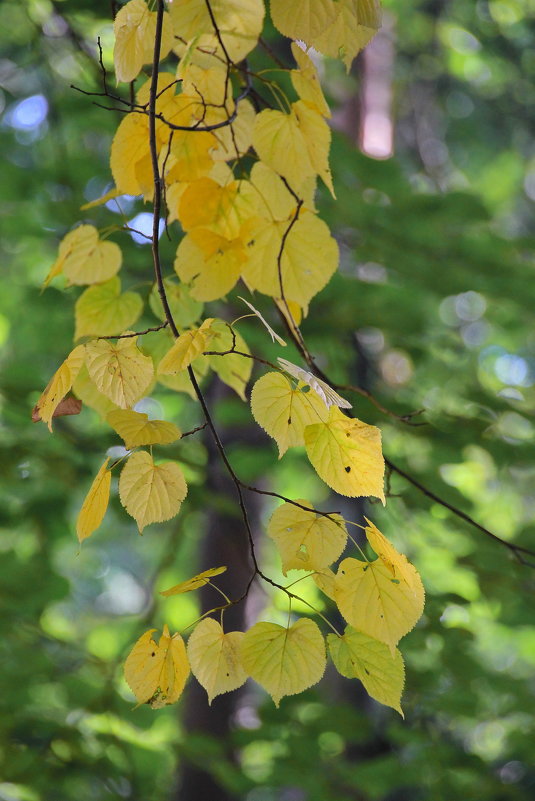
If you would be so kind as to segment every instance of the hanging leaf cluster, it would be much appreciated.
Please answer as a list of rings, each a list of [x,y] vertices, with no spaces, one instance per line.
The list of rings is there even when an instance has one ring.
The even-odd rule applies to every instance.
[[[75,345],[38,400],[34,415],[52,428],[54,417],[80,412],[81,402],[95,409],[125,445],[125,457],[112,463],[106,457],[89,489],[78,516],[77,533],[80,543],[92,535],[104,520],[115,472],[120,502],[142,533],[147,526],[174,518],[189,492],[179,460],[165,459],[165,447],[173,443],[179,455],[181,431],[174,421],[150,419],[135,406],[158,386],[190,395],[209,416],[201,386],[211,372],[250,405],[253,418],[275,442],[281,459],[289,448],[303,447],[311,465],[328,487],[348,497],[375,497],[385,502],[381,430],[351,416],[351,406],[316,369],[298,328],[316,294],[324,288],[338,267],[338,245],[314,206],[318,178],[336,196],[329,165],[330,113],[309,48],[328,57],[342,58],[347,68],[381,25],[377,0],[271,0],[269,12],[276,29],[291,39],[290,96],[277,81],[280,69],[256,76],[246,61],[261,37],[266,13],[263,0],[176,0],[168,5],[130,0],[116,14],[114,60],[118,90],[105,90],[123,110],[111,147],[110,172],[115,186],[85,211],[125,194],[153,204],[156,231],[160,208],[177,243],[173,264],[160,263],[157,237],[153,237],[154,282],[149,295],[123,285],[123,255],[111,227],[100,231],[84,221],[64,236],[44,285],[63,276],[65,286],[81,288],[75,304]],[[396,644],[415,624],[423,611],[423,587],[415,569],[370,522],[365,533],[376,557],[369,560],[361,550],[344,559],[349,536],[343,518],[318,512],[306,499],[288,500],[274,511],[267,532],[280,553],[283,573],[302,569],[338,607],[347,624],[345,631],[324,635],[312,618],[297,619],[285,626],[259,621],[247,632],[224,632],[224,604],[220,621],[208,616],[198,622],[186,642],[165,625],[159,639],[152,628],[140,637],[125,662],[125,677],[138,702],[157,708],[178,701],[191,671],[210,697],[241,687],[249,676],[262,685],[276,701],[314,685],[324,673],[327,651],[341,675],[359,679],[373,698],[400,711],[405,668]],[[275,312],[307,364],[304,368],[282,358],[248,387],[255,359],[235,322],[205,314],[205,305],[225,298],[238,284],[251,315],[281,349],[288,344],[265,318]],[[162,593],[164,597],[190,591],[211,582],[224,568],[212,568]],[[161,322],[138,332],[135,327],[151,313]],[[129,101],[116,94],[125,82],[133,85]],[[253,556],[256,578],[265,578]]]

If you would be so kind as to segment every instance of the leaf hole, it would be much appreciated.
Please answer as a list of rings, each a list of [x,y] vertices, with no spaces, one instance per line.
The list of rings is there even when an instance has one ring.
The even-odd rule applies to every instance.
[[[351,471],[351,467],[350,466],[346,466],[345,469],[346,473],[349,473]]]

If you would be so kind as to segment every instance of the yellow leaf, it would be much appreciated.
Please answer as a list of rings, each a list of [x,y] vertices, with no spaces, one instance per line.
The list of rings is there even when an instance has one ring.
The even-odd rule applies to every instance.
[[[157,369],[161,360],[167,353],[175,341],[171,333],[165,329],[161,331],[152,333],[150,337],[146,337],[142,347],[144,352],[148,353],[153,359]],[[157,375],[158,382],[164,386],[176,391],[186,393],[195,400],[197,399],[187,372],[185,371],[172,375]],[[201,383],[209,368],[208,357],[200,356],[192,362],[192,367],[198,382]]]
[[[329,118],[331,117],[330,109],[323,94],[317,70],[311,58],[296,42],[292,42],[291,46],[292,54],[298,65],[298,69],[290,71],[291,77],[294,88],[304,102],[323,116]]]
[[[111,470],[106,469],[110,458],[107,458],[100,468],[81,507],[77,520],[76,531],[79,542],[89,537],[100,525],[103,519],[107,509],[109,498],[111,479]]]
[[[399,639],[412,629],[422,614],[424,605],[424,592],[418,572],[412,566],[412,575],[410,584],[403,580],[394,579],[391,572],[381,559],[366,563],[350,557],[342,561],[339,567],[335,583],[335,599],[341,613],[350,625],[376,639],[389,645],[392,652]]]
[[[182,239],[177,250],[174,266],[175,271],[181,280],[191,284],[191,295],[195,300],[206,302],[221,298],[232,290],[239,278],[241,269],[247,258],[246,246],[241,238],[228,240],[206,229],[196,229]]]
[[[342,637],[332,634],[327,635],[328,646],[334,663],[339,673],[348,678],[357,678],[362,682],[369,695],[381,703],[391,707],[403,715],[401,707],[401,696],[403,691],[405,675],[403,657],[397,648],[391,653],[387,645],[348,626]]]
[[[187,494],[187,487],[181,468],[173,461],[155,465],[152,457],[147,451],[139,451],[131,455],[121,473],[119,484],[120,501],[128,513],[136,520],[140,534],[149,523],[162,522],[174,518]]]
[[[190,132],[177,130],[174,134],[171,143],[171,152],[175,159],[174,163],[166,177],[169,184],[175,181],[188,182],[194,181],[210,173],[214,162],[210,153],[218,144],[217,138],[211,132],[194,131]]]
[[[294,328],[295,326],[299,326],[303,318],[307,316],[308,311],[308,307],[300,307],[296,302],[287,300],[287,298],[285,303],[281,298],[275,298],[275,303],[289,324],[290,328]]]
[[[75,340],[88,336],[106,336],[119,334],[132,326],[138,320],[143,308],[143,302],[141,296],[133,292],[126,292],[121,295],[121,280],[116,276],[107,281],[88,288],[79,297],[75,305]]]
[[[381,10],[379,0],[337,0],[336,5],[338,12],[336,18],[320,32],[320,34],[313,40],[306,42],[325,55],[343,60],[348,70],[357,54],[370,42],[377,32],[381,25]]]
[[[141,636],[128,655],[124,668],[125,677],[139,704],[148,703],[154,708],[159,708],[176,702],[181,695],[190,671],[185,645],[179,634],[170,635],[166,624],[158,644],[153,640],[152,635],[156,629],[151,629]]]
[[[393,578],[402,580],[411,585],[414,578],[414,567],[408,561],[405,555],[399,553],[381,532],[377,529],[375,525],[365,518],[367,525],[365,531],[368,541],[377,555],[391,571]]]
[[[142,354],[135,344],[135,337],[118,340],[115,344],[105,340],[97,340],[86,344],[86,363],[89,374],[99,390],[118,406],[124,409],[130,408],[141,398],[153,379],[154,369],[152,359]]]
[[[261,160],[289,182],[292,189],[299,194],[299,190],[306,179],[315,175],[316,171],[311,161],[306,140],[301,130],[298,118],[294,113],[287,114],[278,110],[266,109],[256,116],[253,134],[253,146]]]
[[[244,634],[236,631],[225,634],[220,624],[212,618],[205,618],[196,627],[188,639],[187,652],[192,672],[199,682],[207,691],[209,703],[218,695],[237,689],[245,683],[247,676],[241,664],[240,649]]]
[[[152,165],[149,146],[149,132],[148,119],[144,114],[130,113],[123,118],[116,132],[111,145],[110,164],[111,170],[117,189],[121,194],[138,195],[149,195],[153,190],[153,180]]]
[[[156,444],[165,445],[175,441],[181,437],[181,431],[172,423],[160,420],[149,420],[146,414],[130,410],[113,410],[107,416],[108,422],[125,442],[125,447],[129,450],[139,446]]]
[[[328,160],[331,140],[331,130],[320,113],[301,100],[291,105],[298,121],[300,130],[305,141],[310,161],[315,173],[319,174],[334,198],[335,196],[331,173]]]
[[[109,201],[121,196],[121,192],[118,191],[116,187],[114,187],[106,192],[101,196],[81,206],[80,210],[84,211],[103,205]]]
[[[193,98],[206,107],[205,112],[209,114],[212,107],[224,107],[230,114],[233,110],[234,104],[232,97],[232,88],[229,81],[228,72],[224,63],[207,68],[203,68],[197,64],[189,63],[183,67],[181,62],[176,76],[181,79],[181,87],[184,94]]]
[[[332,389],[327,383],[310,372],[278,356],[277,359],[282,368],[288,373],[302,382],[308,385],[320,397],[327,408],[331,406],[336,406],[340,408],[352,408],[351,404]]]
[[[179,208],[179,219],[185,232],[197,227],[209,230],[226,239],[236,239],[240,234],[243,223],[254,215],[256,206],[256,195],[250,183],[245,180],[233,181],[225,186],[221,186],[213,179],[205,177],[191,183],[181,197]]]
[[[301,40],[310,45],[312,40],[316,38],[321,32],[335,20],[337,15],[337,4],[331,0],[294,0],[290,3],[285,0],[271,0],[271,14],[274,25],[284,35],[295,40]]]
[[[366,46],[376,33],[381,23],[380,5],[379,0],[323,0],[299,0],[289,3],[284,0],[271,0],[271,11],[274,24],[283,34],[293,39],[300,40],[327,56],[343,59],[348,69],[357,53]]]
[[[45,288],[54,277],[58,275],[64,270],[65,266],[70,269],[81,263],[85,263],[87,259],[98,243],[98,231],[93,225],[81,225],[68,233],[62,240],[59,246],[58,257],[53,265],[44,281]]]
[[[331,138],[330,129],[320,113],[302,101],[292,104],[292,109],[289,115],[277,110],[263,110],[256,118],[253,134],[253,145],[260,159],[288,181],[292,189],[299,194],[301,188],[306,180],[318,174],[324,181],[333,195],[332,179],[329,168],[328,159]]]
[[[288,570],[295,569],[321,571],[337,560],[344,550],[348,538],[342,516],[336,514],[326,517],[315,513],[309,501],[298,498],[297,503],[310,508],[310,513],[290,503],[285,503],[275,510],[267,526],[267,534],[276,543],[282,562],[282,571],[285,576]]]
[[[251,171],[250,178],[251,184],[258,193],[257,211],[260,216],[273,221],[288,221],[292,218],[297,205],[295,197],[291,194],[281,178],[274,170],[262,161],[257,161]]]
[[[78,398],[82,401],[84,405],[94,409],[103,420],[110,411],[119,407],[99,391],[91,379],[85,365],[84,365],[78,374],[73,384],[73,391]]]
[[[264,5],[262,0],[211,0],[210,5],[227,53],[234,63],[240,62],[255,47],[262,30],[264,14]],[[196,46],[189,59],[201,65],[216,66],[227,59],[214,32],[214,27],[205,0],[182,0],[171,4],[170,11],[175,29],[186,42],[196,38]],[[176,47],[177,52],[181,55],[185,47]]]
[[[304,445],[304,431],[306,426],[321,421],[328,421],[328,412],[324,404],[314,391],[304,392],[299,389],[295,389],[285,376],[280,373],[270,372],[263,376],[255,383],[251,395],[251,409],[256,422],[277,442],[280,459],[289,447]]]
[[[247,153],[251,145],[256,114],[254,107],[246,98],[239,101],[236,118],[228,125],[216,130],[218,145],[210,154],[215,161],[225,161],[238,160]],[[228,118],[224,110],[219,110],[219,118],[214,121],[221,121]]]
[[[203,310],[203,304],[191,297],[188,286],[168,278],[164,280],[164,286],[167,299],[171,313],[176,325],[180,328],[185,328],[189,327],[197,321],[201,315]],[[165,321],[165,315],[156,283],[149,296],[149,305],[152,311],[158,319]]]
[[[338,247],[324,222],[311,213],[304,211],[291,229],[286,238],[281,259],[282,286],[286,300],[294,302],[302,307],[306,307],[314,296],[327,284],[338,265]],[[249,247],[249,258],[242,271],[242,277],[249,287],[275,298],[282,297],[278,261],[283,236],[288,229],[288,222],[278,222],[260,221],[250,238]]]
[[[248,346],[239,332],[232,330],[228,324],[221,320],[216,319],[212,324],[210,330],[211,337],[210,342],[210,351],[226,354],[222,356],[214,355],[209,355],[209,362],[210,366],[222,381],[233,389],[241,399],[245,401],[245,388],[252,372],[252,360],[248,357],[226,352],[233,349],[245,353],[250,353]]]
[[[314,573],[312,577],[315,583],[322,592],[329,598],[335,602],[335,583],[336,575],[331,568],[323,568],[322,570]]]
[[[227,570],[227,566],[222,566],[215,568],[210,568],[185,581],[180,583],[165,591],[160,592],[161,596],[169,597],[178,594],[186,593],[197,589],[209,583],[211,578],[221,574]]]
[[[117,13],[114,23],[115,42],[114,51],[114,60],[117,82],[130,82],[136,78],[143,64],[152,62],[153,56],[156,25],[156,12],[150,12],[144,0],[130,0]],[[168,13],[164,11],[160,58],[164,58],[170,51],[174,43],[174,34],[170,17]]]
[[[101,283],[113,278],[120,269],[122,262],[122,254],[118,245],[108,241],[99,241],[84,261],[75,262],[71,257],[64,262],[63,270],[67,279],[67,285],[80,285]]]
[[[277,708],[282,697],[299,693],[318,682],[324,674],[326,661],[324,639],[318,627],[311,619],[301,618],[288,628],[273,623],[261,622],[254,625],[245,635],[242,641],[241,656],[243,666],[249,675],[266,689],[273,699]]]
[[[305,442],[308,458],[322,480],[338,493],[351,497],[363,497],[374,496],[380,498],[385,504],[384,487],[384,462],[381,446],[381,433],[377,427],[368,425],[359,420],[346,418],[336,406],[331,406],[328,421],[307,426],[304,433]]]
[[[69,355],[56,372],[38,400],[36,406],[36,410],[39,414],[42,421],[47,423],[49,430],[52,431],[52,421],[55,410],[61,401],[70,390],[78,374],[84,363],[85,355],[85,351],[83,346],[77,346]]]
[[[158,366],[158,375],[172,375],[186,369],[205,349],[210,327],[214,318],[207,318],[199,328],[187,331],[179,336],[167,354],[163,357]]]

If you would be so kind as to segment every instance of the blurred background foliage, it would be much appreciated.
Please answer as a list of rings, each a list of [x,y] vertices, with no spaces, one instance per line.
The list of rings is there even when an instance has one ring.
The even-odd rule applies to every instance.
[[[213,490],[217,468],[207,442],[197,435],[175,446],[191,486],[187,505],[172,524],[151,527],[141,539],[115,498],[102,527],[80,552],[74,534],[74,518],[105,451],[119,443],[93,410],[56,422],[54,435],[29,421],[32,405],[71,346],[76,289],[40,291],[60,239],[81,216],[80,205],[100,195],[111,181],[106,158],[118,119],[69,87],[99,88],[95,38],[101,35],[107,61],[111,52],[111,4],[86,0],[4,0],[0,9],[0,138],[3,160],[0,202],[3,279],[0,297],[0,460],[1,590],[0,800],[5,801],[86,801],[104,799],[294,801],[452,801],[532,801],[535,791],[534,743],[535,633],[532,603],[535,573],[501,547],[393,474],[386,509],[332,498],[297,451],[277,463],[274,444],[251,424],[249,408],[214,385],[207,389],[238,473],[248,481],[358,518],[364,511],[417,564],[427,590],[426,616],[401,644],[408,668],[404,721],[329,669],[320,685],[301,696],[284,699],[278,711],[256,686],[207,708],[192,679],[180,705],[155,712],[146,707],[135,710],[119,666],[133,641],[150,625],[181,628],[196,618],[198,600],[190,596],[156,603],[155,591],[218,561],[203,542],[224,517],[239,528],[233,496]],[[338,201],[320,195],[320,207],[341,244],[341,272],[314,301],[303,331],[322,368],[337,381],[359,383],[398,415],[424,409],[413,428],[385,415],[363,398],[352,397],[359,418],[381,426],[386,455],[425,486],[508,541],[533,547],[535,358],[533,265],[535,10],[533,0],[386,0],[385,31],[348,76],[332,63],[322,64],[325,86],[336,114],[332,162]],[[124,249],[129,285],[150,294],[149,248],[123,231],[114,237]],[[157,392],[146,404],[188,428],[200,422],[199,410],[185,394]],[[245,612],[278,621],[286,615],[284,600],[256,590]],[[366,146],[367,96],[383,98],[383,140]],[[247,320],[241,330],[255,352],[276,356],[259,328]],[[135,200],[122,203],[122,213],[140,229],[150,208]],[[99,227],[123,220],[112,205],[84,214]],[[261,539],[263,561],[277,579],[279,559]],[[290,61],[287,46],[267,31],[280,58]],[[264,522],[274,507],[265,503],[254,512]],[[255,69],[270,65],[265,53],[254,57]],[[305,596],[320,606],[324,602],[303,583]],[[234,297],[227,318],[242,311]],[[168,265],[173,248],[163,243]]]

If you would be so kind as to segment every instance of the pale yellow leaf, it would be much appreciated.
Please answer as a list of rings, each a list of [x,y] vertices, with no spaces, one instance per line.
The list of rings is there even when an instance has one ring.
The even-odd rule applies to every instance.
[[[244,636],[241,647],[241,656],[243,667],[249,675],[266,689],[278,707],[282,697],[297,694],[318,682],[323,675],[326,663],[324,639],[317,625],[311,619],[301,618],[288,628],[273,623],[261,622],[254,625]]]
[[[132,292],[121,293],[121,280],[115,276],[109,280],[86,289],[78,299],[75,305],[75,340],[88,336],[112,336],[120,333],[130,328],[137,320],[141,314],[143,307],[143,300],[139,294]]]
[[[391,653],[387,645],[349,626],[342,637],[332,634],[327,635],[328,646],[334,663],[340,674],[348,678],[357,678],[362,682],[369,695],[381,703],[391,707],[403,715],[401,707],[401,697],[404,685],[405,673],[402,655],[397,648]]]
[[[293,0],[289,2],[285,0],[271,0],[270,6],[272,19],[275,26],[281,33],[290,38],[303,41],[308,44],[336,19],[338,3],[331,0]]]
[[[158,375],[172,375],[186,369],[196,358],[202,354],[205,349],[207,340],[209,336],[209,330],[214,318],[207,318],[199,328],[194,329],[185,332],[179,336],[167,354],[163,357],[158,366]]]
[[[136,520],[140,534],[147,525],[156,522],[163,522],[172,518],[177,514],[187,493],[187,486],[181,469],[178,464],[169,461],[156,466],[152,457],[147,451],[138,451],[131,455],[121,473],[119,484],[119,494],[121,502],[128,513]]]
[[[176,130],[171,141],[171,152],[175,159],[174,163],[166,177],[169,184],[175,181],[186,182],[194,181],[210,173],[214,163],[210,152],[217,147],[218,141],[215,135],[209,132],[195,131],[191,132]]]
[[[307,43],[325,55],[343,60],[348,70],[357,54],[370,42],[377,32],[381,25],[381,9],[379,0],[338,0],[335,4],[338,10],[336,18],[321,31],[319,35]]]
[[[85,204],[80,207],[80,210],[84,211],[103,205],[109,201],[121,196],[121,192],[115,187],[112,188],[96,199]]]
[[[301,213],[297,222],[293,224],[285,240],[282,254],[280,276],[278,263],[283,237],[289,226],[289,222],[278,222],[260,221],[250,237],[249,248],[249,259],[243,267],[242,276],[249,287],[275,298],[281,298],[283,293],[286,300],[294,302],[301,307],[307,307],[313,297],[327,284],[338,265],[338,247],[326,224],[312,213],[306,211]]]
[[[80,285],[102,283],[114,277],[121,267],[122,259],[122,252],[117,244],[109,241],[99,241],[84,262],[73,263],[73,259],[66,259],[63,270],[67,280],[67,285]]]
[[[309,424],[328,420],[328,412],[324,404],[314,391],[305,392],[295,388],[282,373],[270,372],[258,379],[253,388],[251,395],[251,410],[256,421],[277,443],[280,459],[289,447],[304,445],[304,430]]]
[[[342,561],[339,567],[335,583],[335,598],[341,613],[350,625],[376,639],[389,645],[392,652],[399,639],[412,629],[421,616],[424,605],[424,592],[418,572],[412,567],[411,583],[393,578],[392,573],[380,558],[370,563],[351,558]]]
[[[177,250],[174,265],[175,272],[181,280],[191,285],[190,292],[192,297],[198,301],[207,302],[223,297],[232,290],[239,278],[242,267],[247,258],[246,244],[240,239],[228,240],[206,229],[195,229],[181,240]]]
[[[305,442],[308,458],[322,480],[338,493],[351,497],[363,497],[374,496],[380,498],[385,504],[384,487],[384,462],[381,445],[381,433],[377,427],[368,425],[356,419],[348,419],[335,405],[330,408],[328,421],[307,426],[304,433]]]
[[[306,144],[307,150],[314,172],[320,176],[333,196],[335,196],[331,173],[329,165],[329,153],[331,141],[331,132],[327,123],[320,113],[301,100],[291,105],[298,121],[300,130]]]
[[[73,391],[83,404],[96,411],[104,421],[109,411],[118,408],[116,404],[98,390],[94,383],[91,379],[85,365],[84,365],[78,374],[73,384]]]
[[[257,161],[251,170],[250,181],[258,195],[257,206],[257,212],[260,217],[273,221],[283,221],[290,222],[296,211],[297,201],[295,196],[291,193],[281,177],[270,167],[261,161]],[[316,176],[311,176],[302,184],[299,194],[303,202],[302,211],[315,211],[314,198],[316,187]]]
[[[77,346],[69,355],[58,369],[36,403],[36,410],[39,414],[42,421],[47,423],[49,430],[52,431],[52,421],[54,412],[63,398],[71,388],[78,374],[84,363],[85,357],[85,351],[83,346]]]
[[[111,171],[117,188],[120,193],[131,195],[150,194],[153,188],[153,179],[152,166],[149,145],[149,132],[148,119],[145,114],[130,113],[123,118],[116,132],[111,145],[110,162]]]
[[[214,568],[210,568],[196,575],[191,578],[180,583],[167,590],[160,592],[161,595],[165,597],[169,597],[174,595],[186,593],[197,589],[209,583],[211,578],[221,574],[227,570],[226,565]]]
[[[228,351],[234,350],[249,354],[249,349],[242,336],[223,321],[215,319],[210,328],[210,336],[209,350],[226,355],[209,355],[209,362],[210,366],[222,381],[233,389],[239,395],[241,399],[245,401],[245,388],[252,373],[252,359],[235,353],[229,353]]]
[[[218,695],[237,689],[245,683],[247,676],[242,666],[240,656],[240,647],[245,634],[237,631],[225,633],[219,623],[212,618],[205,618],[195,628],[188,640],[187,651],[192,673],[207,692],[209,703]]]
[[[156,444],[163,445],[171,443],[180,438],[182,432],[172,423],[160,420],[149,420],[146,414],[130,410],[113,410],[107,416],[107,421],[125,442],[125,447],[129,450],[139,446]]]
[[[117,82],[131,82],[136,78],[143,64],[152,62],[153,56],[156,25],[156,12],[151,12],[144,0],[129,0],[118,12],[115,18],[114,25],[115,42],[114,51],[114,60]],[[169,52],[174,43],[174,35],[169,14],[164,11],[160,58],[164,58]]]
[[[67,270],[75,269],[78,264],[84,264],[98,243],[98,231],[93,225],[80,225],[65,236],[60,243],[57,259],[51,268],[44,282],[45,288],[54,277],[61,273],[67,266]]]
[[[159,708],[176,702],[181,695],[190,671],[185,645],[179,634],[170,635],[166,624],[158,644],[151,636],[157,629],[151,629],[141,636],[128,655],[124,668],[125,678],[136,698],[139,704],[148,703],[154,708]]]
[[[180,63],[176,78],[181,78],[181,87],[183,94],[187,95],[207,106],[226,107],[227,112],[233,112],[234,104],[232,97],[232,87],[229,81],[228,72],[224,63],[205,68],[193,63],[190,63],[184,66]]]
[[[255,109],[248,99],[243,99],[239,101],[236,118],[229,124],[215,131],[218,144],[210,154],[215,161],[225,161],[238,160],[247,153],[251,145],[256,114]],[[227,119],[225,111],[219,110],[219,120]]]
[[[289,3],[284,0],[271,0],[271,12],[275,26],[285,35],[293,39],[300,40],[327,56],[341,58],[349,69],[354,58],[369,42],[374,36],[381,24],[380,0],[302,0],[295,0]]]
[[[335,602],[335,583],[336,575],[331,568],[323,568],[322,570],[314,573],[312,577],[315,583],[322,592],[329,598]]]
[[[285,503],[276,509],[267,526],[267,534],[276,544],[281,558],[283,575],[286,575],[288,570],[295,569],[314,571],[320,571],[329,566],[340,557],[345,547],[347,539],[347,532],[341,515],[334,514],[329,517],[317,514],[308,500],[297,499],[297,503],[310,509],[310,513],[290,503]]]
[[[306,140],[301,130],[298,118],[294,113],[287,114],[278,110],[266,109],[256,116],[252,142],[259,158],[276,172],[287,180],[292,189],[299,194],[299,190],[306,179],[316,174],[316,170],[312,164],[308,150]]]
[[[240,62],[256,45],[263,26],[264,12],[264,3],[260,0],[211,0],[211,8],[220,34],[230,59],[235,63]],[[190,61],[205,66],[216,66],[227,59],[214,32],[214,27],[205,0],[182,0],[171,4],[170,10],[175,30],[186,43],[195,38],[197,42],[193,52],[189,54]],[[177,46],[176,50],[181,55],[186,47]]]
[[[107,509],[109,498],[111,479],[111,470],[106,469],[110,458],[107,458],[100,468],[81,507],[77,520],[76,529],[77,537],[80,542],[89,537],[100,525],[103,519]]]
[[[371,546],[377,555],[389,568],[392,574],[393,578],[403,580],[410,586],[414,578],[415,569],[408,561],[405,555],[399,553],[383,534],[379,531],[375,525],[365,518],[367,525],[365,531],[366,536]]]
[[[317,70],[311,58],[296,42],[292,42],[291,46],[292,54],[298,65],[298,69],[290,71],[291,77],[294,88],[304,102],[323,116],[329,118],[331,117],[330,109],[323,94]]]
[[[142,347],[143,351],[151,356],[156,366],[156,372],[160,362],[170,349],[175,341],[170,331],[166,330],[152,333],[150,337],[145,337]],[[157,375],[157,381],[162,385],[175,391],[186,393],[195,400],[197,399],[187,371],[182,371],[181,373],[170,375]],[[197,380],[200,384],[209,369],[208,357],[201,355],[191,363]]]
[[[285,185],[281,177],[270,167],[262,161],[257,161],[252,168],[250,178],[251,184],[258,193],[257,206],[257,211],[260,216],[269,220],[278,221],[289,221],[295,212],[297,201]]]
[[[98,390],[121,408],[126,409],[131,408],[142,396],[152,382],[154,371],[153,363],[151,358],[142,354],[135,343],[135,337],[120,339],[114,344],[107,340],[97,340],[85,344],[87,369]]]

